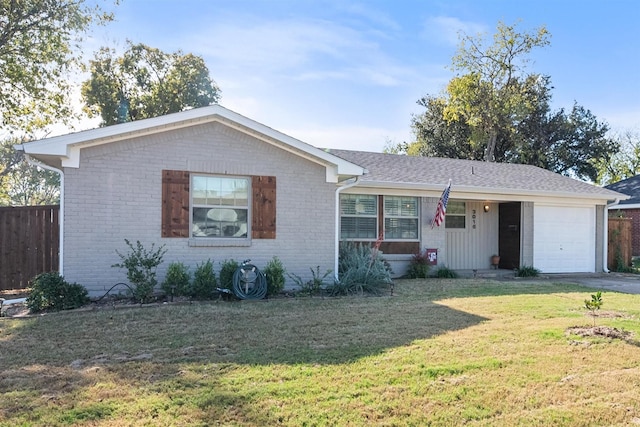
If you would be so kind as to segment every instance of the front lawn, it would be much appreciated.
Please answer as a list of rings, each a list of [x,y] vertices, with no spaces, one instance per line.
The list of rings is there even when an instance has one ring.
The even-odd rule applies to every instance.
[[[0,426],[63,425],[127,426],[132,425],[290,425],[402,425],[543,426],[640,425],[640,296],[606,292],[595,323],[632,333],[626,340],[596,336],[568,335],[569,327],[594,325],[583,306],[594,291],[578,286],[537,281],[432,280],[397,280],[393,297],[293,298],[254,302],[219,302],[102,309],[55,313],[23,319],[0,318]]]

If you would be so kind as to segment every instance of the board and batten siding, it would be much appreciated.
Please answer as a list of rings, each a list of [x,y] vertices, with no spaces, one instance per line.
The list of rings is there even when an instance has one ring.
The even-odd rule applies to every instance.
[[[455,270],[490,269],[490,257],[494,254],[498,254],[498,240],[499,212],[497,204],[490,204],[489,212],[484,212],[483,207],[484,203],[480,202],[466,201],[466,229],[446,229],[446,266]]]

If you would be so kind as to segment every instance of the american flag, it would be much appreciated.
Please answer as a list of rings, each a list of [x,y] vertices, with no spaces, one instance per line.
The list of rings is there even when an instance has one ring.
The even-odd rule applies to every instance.
[[[445,218],[446,210],[447,205],[451,186],[451,179],[448,184],[445,188],[438,202],[435,215],[433,220],[431,224],[431,228],[434,228],[434,226],[439,226]]]

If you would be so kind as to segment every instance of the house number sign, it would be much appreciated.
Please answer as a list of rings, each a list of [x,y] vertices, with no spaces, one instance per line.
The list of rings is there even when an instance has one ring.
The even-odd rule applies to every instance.
[[[475,230],[477,226],[477,220],[476,209],[473,209],[472,212],[472,229],[474,229]]]

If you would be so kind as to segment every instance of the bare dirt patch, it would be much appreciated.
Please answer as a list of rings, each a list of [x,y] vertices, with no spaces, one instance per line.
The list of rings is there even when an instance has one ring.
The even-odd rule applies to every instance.
[[[639,345],[633,338],[633,334],[630,332],[607,326],[575,326],[567,329],[565,333],[568,337],[573,335],[581,337],[596,337],[612,339],[619,339],[634,345]],[[590,345],[591,343],[587,341],[582,341],[570,340],[570,344],[574,345],[579,344]]]

